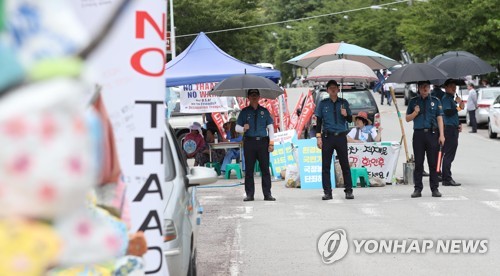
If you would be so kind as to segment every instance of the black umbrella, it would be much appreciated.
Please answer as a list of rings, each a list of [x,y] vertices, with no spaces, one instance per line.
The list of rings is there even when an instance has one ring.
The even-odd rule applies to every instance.
[[[422,63],[414,63],[412,64],[408,64],[396,70],[386,79],[385,83],[414,83],[420,81],[448,79],[447,73],[433,65]]]
[[[469,75],[478,75],[490,73],[495,71],[495,68],[490,65],[478,57],[468,52],[464,51],[452,51],[442,54],[438,55],[427,63],[434,65],[443,70],[447,72],[450,78],[458,78],[463,77]]]

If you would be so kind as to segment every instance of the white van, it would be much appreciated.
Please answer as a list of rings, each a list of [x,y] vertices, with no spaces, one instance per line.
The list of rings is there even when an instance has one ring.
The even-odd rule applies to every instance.
[[[271,69],[273,69],[274,71],[275,68],[272,64],[268,63],[258,63],[254,65],[264,68]]]

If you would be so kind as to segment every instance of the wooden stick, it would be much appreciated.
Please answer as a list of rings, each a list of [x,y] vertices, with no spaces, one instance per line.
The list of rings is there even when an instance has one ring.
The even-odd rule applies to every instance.
[[[407,163],[410,162],[409,154],[408,149],[405,132],[404,130],[402,118],[397,103],[396,98],[393,87],[390,87],[390,91],[393,102],[395,107],[397,111],[398,116],[401,130],[402,134],[402,138],[404,146],[406,157]]]

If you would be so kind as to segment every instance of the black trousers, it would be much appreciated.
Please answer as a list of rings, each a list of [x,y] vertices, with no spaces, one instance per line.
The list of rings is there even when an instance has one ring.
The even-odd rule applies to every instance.
[[[444,154],[442,165],[442,177],[443,181],[448,181],[452,180],[451,164],[454,161],[458,145],[459,131],[457,127],[453,126],[445,126],[444,134],[445,138],[445,143],[443,149],[443,156]]]
[[[325,137],[323,133],[322,142],[323,142],[322,149],[322,183],[325,194],[332,194],[331,179],[331,166],[332,158],[334,150],[336,151],[342,171],[345,187],[344,192],[352,192],[352,182],[350,168],[348,159],[348,155],[347,138],[345,134],[336,136],[332,135],[328,135]]]
[[[477,122],[476,117],[475,110],[471,110],[473,111],[468,111],[470,123],[472,128],[472,131],[477,131]]]
[[[423,165],[426,154],[427,158],[430,177],[429,176],[430,186],[431,190],[436,190],[439,186],[436,169],[437,163],[437,156],[439,148],[439,131],[437,130],[433,132],[425,132],[421,130],[415,130],[413,134],[413,148],[415,159],[414,181],[415,189],[421,191],[423,188],[422,178],[423,174]]]
[[[264,138],[261,140],[255,140],[245,139],[244,144],[245,172],[245,187],[246,195],[250,197],[254,197],[255,190],[254,175],[255,163],[258,159],[262,175],[262,188],[264,196],[271,196],[271,178],[269,168],[269,153],[268,149],[269,145],[269,138]]]

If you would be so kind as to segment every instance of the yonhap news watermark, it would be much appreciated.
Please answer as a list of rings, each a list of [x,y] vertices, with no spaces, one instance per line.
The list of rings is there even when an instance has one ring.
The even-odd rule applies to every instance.
[[[331,264],[342,259],[347,253],[351,246],[355,254],[424,254],[431,252],[438,254],[484,254],[488,252],[488,239],[352,239],[350,243],[345,229],[327,230],[320,236],[317,243],[317,248],[322,260],[326,264]]]

